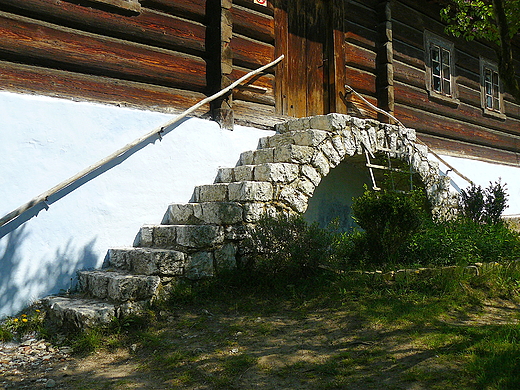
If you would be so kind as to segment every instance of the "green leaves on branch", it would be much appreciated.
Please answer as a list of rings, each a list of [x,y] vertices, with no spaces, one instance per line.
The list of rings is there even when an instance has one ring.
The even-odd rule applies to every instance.
[[[487,40],[495,43],[500,44],[500,36],[495,13],[494,2],[490,0],[450,0],[448,5],[441,10],[441,17],[448,25],[446,28],[447,33],[457,37],[461,37],[468,40],[479,39]],[[505,0],[503,2],[511,39],[520,29],[520,0]]]

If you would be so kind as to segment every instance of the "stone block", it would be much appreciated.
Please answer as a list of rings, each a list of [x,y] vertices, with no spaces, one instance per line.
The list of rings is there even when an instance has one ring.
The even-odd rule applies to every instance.
[[[318,186],[321,181],[321,176],[319,172],[313,167],[309,165],[302,165],[301,168],[301,173],[311,181],[314,185],[314,186]]]
[[[264,215],[266,206],[265,203],[250,202],[243,204],[244,212],[244,221],[247,223],[255,223]]]
[[[246,182],[229,183],[229,197],[230,201],[246,202],[250,201],[257,202],[266,202],[272,200],[273,194],[273,188],[271,183],[267,182],[263,182],[245,181]]]
[[[287,131],[298,131],[308,129],[310,128],[310,123],[309,118],[299,118],[297,119],[291,120],[287,122]]]
[[[209,224],[224,225],[238,223],[242,221],[242,208],[240,204],[232,202],[204,202],[202,203],[172,204],[169,206],[162,223],[176,225],[194,225]]]
[[[218,184],[202,185],[195,187],[195,202],[213,202],[226,201],[227,197],[228,183],[216,183]]]
[[[322,152],[317,152],[319,153],[316,153],[312,160],[312,166],[315,167],[322,177],[327,176],[330,170],[330,164],[328,160]]]
[[[182,273],[186,256],[184,252],[171,250],[144,248],[114,248],[109,250],[108,254],[109,260],[109,264],[119,268],[127,270],[136,274],[166,276],[180,276]]]
[[[274,162],[300,163],[308,163],[310,162],[315,151],[313,147],[296,145],[286,145],[288,146],[278,147],[274,149]]]
[[[224,231],[222,226],[210,225],[174,225],[173,227],[176,231],[177,238],[175,243],[178,246],[191,249],[200,249],[213,247],[222,243],[224,239]],[[161,230],[159,226],[156,230]],[[158,241],[156,244],[161,245]],[[156,231],[156,236],[158,236]]]
[[[113,303],[103,302],[97,300],[74,297],[74,298],[52,296],[43,299],[42,302],[46,308],[47,315],[46,319],[54,326],[58,328],[75,329],[83,329],[98,325],[109,324],[117,315],[117,308]]]
[[[241,181],[250,181],[254,180],[253,177],[253,170],[255,166],[253,165],[244,165],[233,168],[234,172],[234,181],[240,182]]]
[[[254,152],[252,151],[246,151],[241,153],[239,161],[237,165],[252,165],[254,160]]]
[[[291,182],[297,178],[299,171],[299,166],[295,164],[285,163],[269,163],[256,166],[254,172],[254,181],[276,182],[287,183]]]
[[[298,180],[297,185],[296,183],[295,188],[309,197],[313,195],[315,188],[316,188],[310,180],[303,178]]]
[[[345,157],[346,153],[343,137],[339,135],[334,135],[331,140],[332,144],[341,160]]]
[[[274,149],[272,148],[268,148],[266,149],[259,149],[254,151],[253,154],[253,164],[256,165],[267,163],[271,163],[274,162]]]
[[[327,131],[310,129],[309,130],[299,131],[291,133],[294,144],[302,146],[311,146],[315,147],[322,143],[329,135]]]
[[[219,168],[215,181],[215,183],[228,183],[234,181],[233,172],[233,168]]]
[[[214,268],[213,253],[204,251],[202,252],[197,252],[189,256],[185,269],[185,277],[192,280],[196,280],[214,276]]]
[[[134,246],[147,247],[149,247],[153,245],[153,229],[155,225],[144,225],[140,230],[136,237],[134,241]]]
[[[308,206],[308,197],[301,192],[294,188],[287,186],[280,191],[279,200],[287,204],[293,210],[300,214],[305,212]]]
[[[278,134],[268,137],[264,137],[266,138],[266,142],[264,144],[263,148],[270,148],[287,145],[295,143],[294,138],[294,132],[289,132],[291,133]]]
[[[128,275],[118,274],[120,275],[114,275],[109,279],[108,288],[108,299],[118,302],[144,300],[153,299],[157,293],[157,290],[160,284],[160,278],[157,276],[150,276]]]
[[[341,161],[342,160],[338,153],[334,147],[331,140],[327,140],[321,144],[319,149],[321,150],[321,151],[325,156],[329,162],[330,167],[333,168],[337,166]]]
[[[215,250],[214,255],[215,263],[215,267],[218,271],[231,270],[236,268],[237,264],[236,260],[236,256],[237,250],[234,244],[230,243],[226,243],[219,249]]]

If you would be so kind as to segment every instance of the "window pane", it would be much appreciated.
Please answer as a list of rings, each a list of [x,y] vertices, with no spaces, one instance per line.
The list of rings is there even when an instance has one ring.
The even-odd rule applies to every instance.
[[[443,49],[442,54],[442,60],[443,64],[447,65],[449,68],[450,64],[450,52],[447,50]]]
[[[491,83],[491,78],[492,80],[491,74],[491,70],[486,68],[485,71],[484,76],[486,84],[487,82]]]
[[[499,111],[500,109],[500,102],[498,98],[499,97],[497,97],[493,99],[493,109]]]
[[[450,81],[448,80],[443,80],[443,93],[447,95],[451,95],[451,90]]]
[[[441,81],[440,77],[435,77],[435,75],[432,79],[432,86],[435,92],[441,92]]]
[[[486,108],[492,109],[493,107],[492,97],[489,95],[487,95],[486,98]]]
[[[440,52],[438,47],[433,45],[431,47],[431,59],[433,63],[433,61],[440,62]]]

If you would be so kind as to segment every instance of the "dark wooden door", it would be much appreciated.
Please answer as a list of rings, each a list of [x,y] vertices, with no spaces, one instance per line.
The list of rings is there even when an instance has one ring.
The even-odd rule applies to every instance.
[[[286,57],[283,75],[283,106],[282,113],[290,116],[301,117],[322,114],[331,112],[331,94],[335,88],[331,87],[330,80],[334,80],[334,32],[331,11],[331,5],[332,1],[328,0],[288,1],[284,3],[283,17],[278,19],[279,28],[283,31],[285,26],[279,25],[286,23],[286,35],[279,35],[287,40],[282,45]]]

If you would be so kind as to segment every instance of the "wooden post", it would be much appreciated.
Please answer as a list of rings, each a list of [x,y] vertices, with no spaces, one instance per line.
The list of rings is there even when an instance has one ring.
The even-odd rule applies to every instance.
[[[392,0],[380,0],[378,7],[378,32],[379,40],[377,56],[377,79],[376,86],[378,102],[378,106],[382,109],[392,114],[394,113],[394,91],[393,46],[392,25],[391,6]],[[388,116],[379,115],[379,120],[387,122]]]
[[[209,62],[208,77],[208,85],[210,93],[214,93],[232,84],[229,77],[233,69],[232,57],[233,57],[230,44],[232,37],[232,25],[233,25],[231,12],[232,0],[208,0],[207,15],[212,21],[208,27],[208,35],[207,40],[208,50],[208,54],[211,59]],[[212,118],[219,123],[221,127],[229,130],[233,130],[234,119],[232,107],[232,92],[214,101],[211,105]]]

